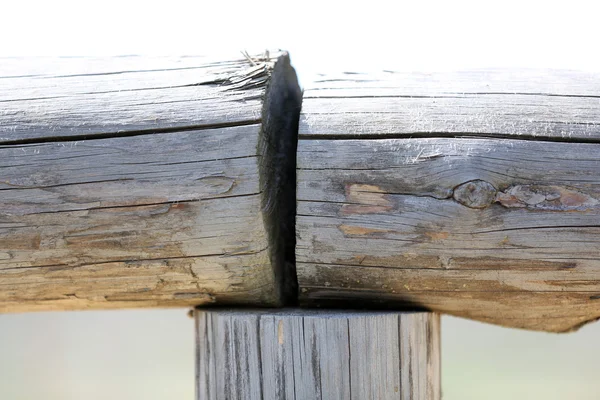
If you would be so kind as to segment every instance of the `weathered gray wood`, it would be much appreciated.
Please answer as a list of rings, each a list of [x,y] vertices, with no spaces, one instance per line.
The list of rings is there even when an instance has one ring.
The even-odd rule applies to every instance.
[[[308,85],[303,104],[298,152],[297,268],[301,305],[369,305],[375,307],[419,307],[507,326],[563,332],[600,317],[600,155],[600,85],[586,74],[553,72],[553,80],[534,73],[483,71],[463,74],[387,74],[385,79],[349,74],[341,82],[327,80]],[[547,128],[550,120],[560,121],[565,131]]]
[[[431,314],[425,313],[412,314],[403,312],[400,316],[401,358],[402,400],[439,398],[441,391],[441,370],[440,365],[441,355],[440,318],[431,318]],[[426,357],[419,357],[418,354],[426,354]]]
[[[204,310],[196,309],[197,346],[197,399],[297,399],[350,399],[354,400],[383,399],[414,399],[433,400],[440,399],[440,357],[439,316],[429,313],[314,311],[250,311]]]
[[[524,137],[576,138],[586,140],[600,140],[600,80],[598,74],[570,71],[546,70],[497,70],[491,69],[460,72],[430,73],[414,73],[386,72],[378,74],[331,74],[317,77],[314,82],[306,82],[300,129],[300,136],[331,138],[354,136],[395,137],[454,135],[474,135]]]
[[[86,137],[136,131],[157,130],[256,123],[261,119],[262,97],[269,75],[269,63],[259,62],[254,67],[246,60],[211,62],[203,63],[202,58],[182,59],[141,58],[136,63],[130,60],[138,58],[116,57],[115,58],[74,60],[72,66],[67,65],[71,59],[53,60],[22,58],[1,59],[0,68],[0,143],[17,143],[42,139],[47,140],[50,132],[53,137]],[[48,62],[47,68],[41,73],[35,64],[41,64]]]
[[[279,81],[270,86],[295,85],[295,75],[285,56],[276,67],[273,59],[257,59],[254,66],[247,60],[209,62],[199,58],[165,59],[128,57],[105,59],[60,59],[48,62],[49,67],[41,69],[39,59],[9,59],[0,64],[0,222],[0,311],[198,305],[211,303],[269,305],[282,304],[281,274],[286,264],[264,206],[277,197],[266,193],[264,179],[274,173],[269,168],[277,141],[263,122],[263,98],[273,103],[284,86],[266,91],[271,78]],[[264,109],[270,119],[281,117],[281,104]]]

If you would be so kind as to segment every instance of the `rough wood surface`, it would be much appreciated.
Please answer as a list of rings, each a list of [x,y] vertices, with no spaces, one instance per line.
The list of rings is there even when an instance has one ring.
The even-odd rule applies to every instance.
[[[260,177],[272,156],[270,146],[258,146],[267,134],[262,124],[263,103],[275,59],[257,59],[254,66],[247,60],[212,62],[199,58],[164,58],[125,57],[106,59],[4,59],[0,65],[0,236],[0,311],[225,304],[281,305],[279,269],[284,260],[274,260],[272,235],[265,223],[263,185]]]
[[[438,315],[425,313],[314,311],[253,311],[203,310],[196,309],[197,351],[197,396],[198,400],[223,399],[267,400],[292,399],[300,400],[333,399],[379,400],[386,399],[411,400],[440,400],[440,328]]]
[[[247,60],[211,61],[200,58],[168,58],[116,57],[95,59],[48,59],[14,58],[0,59],[0,143],[19,143],[71,137],[75,139],[147,131],[202,128],[261,122],[262,97],[269,77],[262,61],[253,67]]]
[[[305,83],[303,110],[299,135],[315,137],[396,137],[472,135],[500,136],[520,138],[542,137],[559,139],[600,140],[600,81],[597,74],[574,71],[546,70],[478,70],[464,72],[408,73],[391,71],[365,74],[355,73],[331,74],[317,77],[314,81]]]
[[[567,331],[600,316],[600,124],[600,85],[588,75],[567,73],[479,71],[459,74],[385,74],[385,79],[374,76],[346,75],[339,81],[325,77],[306,89],[301,117],[298,157],[297,267],[301,304],[423,308],[513,327],[553,331]]]

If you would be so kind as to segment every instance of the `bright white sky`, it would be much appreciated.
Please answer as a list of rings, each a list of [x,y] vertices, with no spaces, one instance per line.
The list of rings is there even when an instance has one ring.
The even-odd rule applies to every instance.
[[[240,49],[255,53],[278,48],[289,50],[300,78],[318,70],[436,70],[475,67],[525,67],[564,68],[600,71],[600,14],[595,2],[573,1],[405,1],[297,1],[165,0],[159,2],[115,0],[87,1],[51,0],[44,1],[6,0],[0,4],[0,56],[148,55],[239,55]],[[193,350],[192,325],[184,310],[107,313],[55,313],[0,316],[0,398],[93,399],[193,399]],[[444,400],[507,399],[596,399],[600,390],[597,361],[600,356],[599,324],[592,325],[573,335],[561,336],[504,329],[445,317],[443,324]]]
[[[546,67],[600,70],[598,6],[592,1],[441,1],[341,1],[311,0],[292,2],[281,0],[234,1],[228,0],[200,1],[128,1],[124,0],[82,1],[60,0],[45,1],[15,0],[1,6],[0,55],[119,55],[128,54],[177,55],[188,54],[217,55],[224,51],[231,53],[243,49],[258,53],[267,48],[282,48],[290,51],[294,62],[301,75],[314,68],[367,70],[384,68],[433,70],[462,67],[503,66]]]

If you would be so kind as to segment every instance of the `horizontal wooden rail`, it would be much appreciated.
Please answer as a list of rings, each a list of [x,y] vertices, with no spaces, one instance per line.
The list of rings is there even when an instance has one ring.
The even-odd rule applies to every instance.
[[[273,182],[293,182],[296,136],[301,93],[286,53],[277,60],[271,57],[228,61],[197,58],[160,58],[128,57],[105,59],[7,59],[0,63],[0,283],[0,311],[165,306],[191,306],[214,303],[277,306],[296,300],[293,269],[293,233],[294,184],[276,186]]]
[[[199,58],[7,59],[0,66],[0,311],[221,304],[264,306],[288,305],[426,309],[508,326],[551,331],[568,331],[600,316],[600,81],[598,75],[571,71],[521,70],[483,70],[447,73],[327,73],[305,82],[303,98],[287,55],[228,61]]]
[[[305,88],[299,132],[298,155],[297,271],[302,305],[355,305],[392,308],[424,308],[506,326],[553,331],[568,331],[600,316],[600,82],[599,76],[569,71],[483,70],[454,73],[323,74]]]

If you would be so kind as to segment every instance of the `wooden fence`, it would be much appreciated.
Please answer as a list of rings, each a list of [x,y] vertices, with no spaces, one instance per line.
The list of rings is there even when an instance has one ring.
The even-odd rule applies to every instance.
[[[570,331],[600,316],[600,76],[567,70],[484,70],[438,73],[326,73],[299,85],[287,53],[225,61],[197,57],[163,58],[141,57],[3,59],[0,68],[0,312],[147,307],[195,307],[197,338],[197,394],[200,399],[440,399],[439,312],[505,326],[556,332]]]

